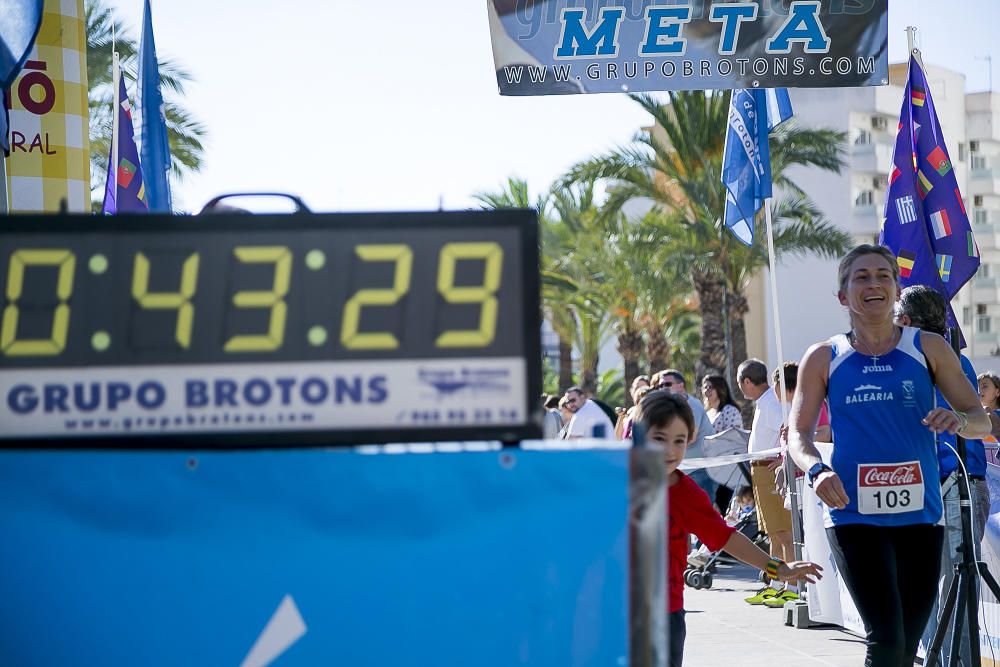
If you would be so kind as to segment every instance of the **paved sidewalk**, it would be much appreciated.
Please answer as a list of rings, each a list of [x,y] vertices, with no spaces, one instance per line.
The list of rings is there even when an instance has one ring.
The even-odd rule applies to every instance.
[[[720,565],[714,577],[713,588],[706,590],[685,589],[685,607],[687,611],[687,636],[684,667],[720,667],[730,665],[741,667],[772,667],[776,665],[858,667],[864,664],[865,644],[859,637],[834,626],[799,629],[784,625],[784,610],[746,604],[743,599],[754,594],[762,586],[754,581],[754,570],[744,565]]]

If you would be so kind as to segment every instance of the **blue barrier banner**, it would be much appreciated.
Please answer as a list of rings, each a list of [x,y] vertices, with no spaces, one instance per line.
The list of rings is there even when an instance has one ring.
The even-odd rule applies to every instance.
[[[191,452],[0,451],[0,592],[0,663],[7,665],[244,665],[345,665],[609,666],[629,664],[629,450],[592,449],[573,451],[497,450],[390,454],[384,449]]]

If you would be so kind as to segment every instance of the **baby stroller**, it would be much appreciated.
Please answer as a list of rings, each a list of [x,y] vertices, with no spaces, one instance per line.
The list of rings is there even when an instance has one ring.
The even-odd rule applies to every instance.
[[[743,454],[747,451],[748,432],[741,429],[729,429],[719,434],[707,437],[704,444],[705,457],[710,457]],[[711,478],[718,483],[725,485],[736,491],[742,486],[751,484],[750,466],[745,461],[733,464],[709,467],[705,469]],[[711,588],[717,561],[722,557],[728,558],[721,550],[710,554],[704,563],[697,566],[691,564],[685,569],[684,578],[685,583],[695,589],[704,589]],[[759,529],[756,511],[749,511],[740,516],[734,527],[760,546],[767,538]],[[734,493],[730,508],[739,502]]]

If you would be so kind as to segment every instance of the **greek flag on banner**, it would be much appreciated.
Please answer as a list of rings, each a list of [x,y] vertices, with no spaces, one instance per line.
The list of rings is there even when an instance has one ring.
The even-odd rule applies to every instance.
[[[879,242],[895,252],[900,269],[901,283],[905,286],[920,284],[930,286],[950,300],[978,270],[980,257],[924,73],[919,63],[911,56],[898,127],[883,221]],[[948,326],[958,326],[949,305]]]
[[[754,229],[754,216],[771,194],[771,171],[768,133],[793,115],[789,95],[785,89],[736,89],[732,91],[721,178],[727,190],[724,218],[724,223],[740,241],[747,245],[752,245]]]

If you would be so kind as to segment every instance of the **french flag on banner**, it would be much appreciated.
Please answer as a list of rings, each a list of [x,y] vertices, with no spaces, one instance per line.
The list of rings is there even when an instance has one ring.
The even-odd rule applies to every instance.
[[[935,239],[940,239],[951,235],[952,231],[946,208],[930,214],[930,219],[932,223]]]

